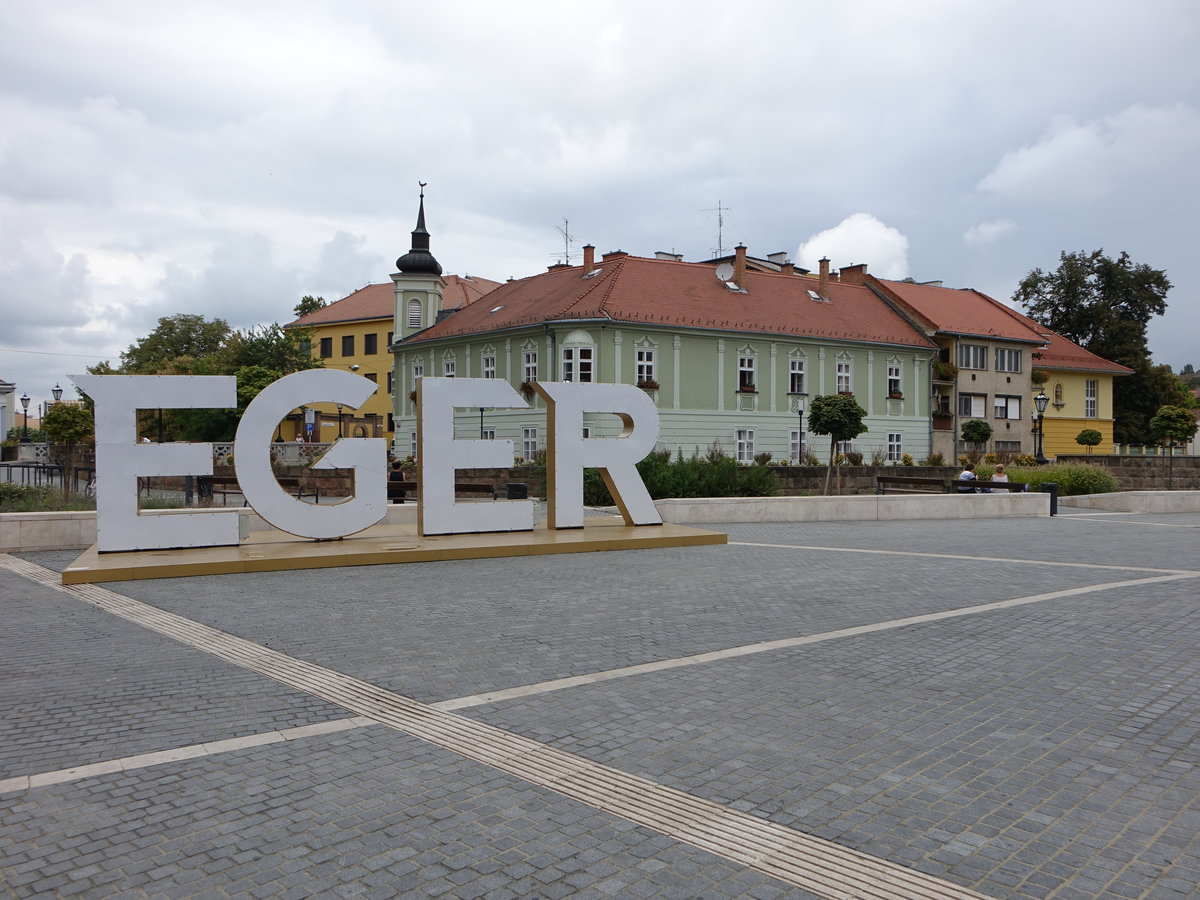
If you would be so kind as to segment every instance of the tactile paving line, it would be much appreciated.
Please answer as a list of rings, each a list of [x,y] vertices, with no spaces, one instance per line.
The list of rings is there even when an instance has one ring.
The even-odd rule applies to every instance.
[[[347,675],[297,659],[95,585],[61,585],[57,573],[7,555],[0,555],[0,566],[47,587],[53,588],[157,633],[310,694],[462,756],[760,872],[831,900],[988,900],[984,895],[908,868],[716,804],[471,719],[439,710]]]

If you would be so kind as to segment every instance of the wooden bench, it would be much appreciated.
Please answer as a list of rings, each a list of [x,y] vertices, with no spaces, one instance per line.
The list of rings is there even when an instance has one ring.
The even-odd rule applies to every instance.
[[[956,492],[994,492],[998,491],[1015,492],[1027,492],[1028,485],[1020,482],[995,482],[981,479],[967,480],[956,479],[950,482],[950,490]],[[959,488],[973,488],[969,491],[960,491]]]
[[[944,493],[948,491],[946,479],[939,477],[913,476],[877,476],[876,494],[883,494],[893,491],[903,493]],[[916,485],[919,487],[900,487],[903,485]]]
[[[226,506],[226,498],[230,495],[243,495],[237,478],[232,476],[202,476],[197,476],[197,491],[200,501],[211,500],[218,495],[222,497],[222,506]],[[294,492],[297,499],[302,499],[306,496],[310,496],[319,501],[319,489],[313,487],[305,488],[298,477],[285,477],[277,479],[281,487],[290,493]]]
[[[388,501],[403,503],[409,491],[415,496],[418,492],[418,484],[414,481],[398,481],[388,480]],[[497,499],[496,491],[493,485],[489,484],[465,483],[455,483],[454,488],[456,494],[471,494],[488,496],[493,500]]]

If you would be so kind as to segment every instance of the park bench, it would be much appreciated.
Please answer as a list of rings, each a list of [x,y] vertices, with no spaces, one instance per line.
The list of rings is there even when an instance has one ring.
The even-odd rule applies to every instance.
[[[216,496],[222,496],[222,506],[226,506],[226,498],[230,495],[243,495],[237,478],[233,476],[197,476],[197,483],[198,496],[201,501],[211,501]],[[315,500],[319,500],[319,490],[314,487],[304,487],[299,477],[285,477],[277,479],[281,487],[290,493],[294,492],[297,499],[302,499],[306,496],[311,496]]]
[[[388,501],[403,503],[410,491],[414,495],[418,493],[418,484],[414,481],[398,481],[388,480]],[[493,500],[497,499],[495,488],[490,484],[466,483],[454,483],[455,494],[471,494],[489,497]]]
[[[904,493],[944,493],[948,490],[945,478],[939,477],[913,476],[877,476],[876,494],[883,494],[891,492]]]
[[[994,482],[980,479],[970,480],[962,480],[956,479],[950,482],[950,490],[957,492],[959,488],[972,488],[979,492],[991,491],[1026,492],[1028,487],[1025,483],[1015,482]]]

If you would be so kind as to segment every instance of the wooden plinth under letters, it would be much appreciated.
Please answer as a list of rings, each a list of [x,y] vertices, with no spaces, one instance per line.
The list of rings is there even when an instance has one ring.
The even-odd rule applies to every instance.
[[[334,541],[312,541],[277,531],[254,533],[236,546],[98,554],[94,545],[61,574],[63,585],[175,577],[449,560],[723,544],[727,543],[727,534],[669,524],[634,527],[625,525],[621,518],[587,518],[583,529],[548,531],[544,522],[530,532],[472,534],[420,537],[413,525],[376,525],[358,534]]]

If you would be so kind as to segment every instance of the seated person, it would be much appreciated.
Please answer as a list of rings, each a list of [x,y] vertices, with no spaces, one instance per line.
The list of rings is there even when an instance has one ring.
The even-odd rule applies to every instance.
[[[1002,464],[998,464],[995,469],[995,471],[990,480],[994,482],[1003,482],[1007,483],[1009,480]]]
[[[962,481],[976,481],[977,477],[974,471],[974,464],[968,462],[962,471],[959,475],[957,480]],[[958,485],[957,491],[963,493],[973,493],[978,492],[978,488],[971,486]]]

